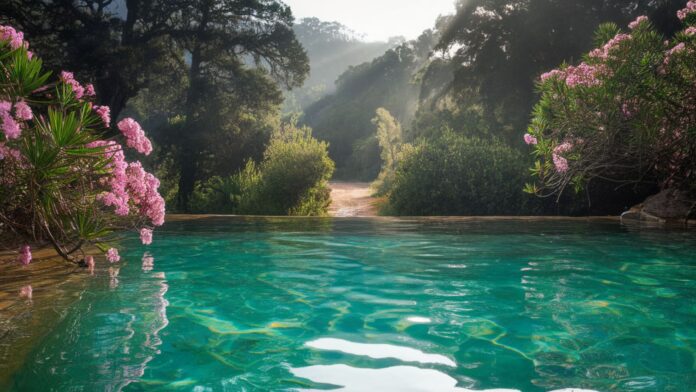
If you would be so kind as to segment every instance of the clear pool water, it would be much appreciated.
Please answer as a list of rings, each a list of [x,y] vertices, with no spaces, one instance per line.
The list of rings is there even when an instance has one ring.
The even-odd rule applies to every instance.
[[[142,247],[134,236],[123,241],[124,261],[91,277],[86,289],[46,337],[36,343],[24,365],[12,378],[12,391],[139,391],[162,390],[203,391],[289,391],[337,389],[344,391],[458,391],[506,388],[524,391],[547,391],[564,388],[582,388],[600,391],[696,391],[696,237],[693,232],[626,228],[616,223],[552,222],[459,222],[443,221],[220,218],[167,224],[150,247]]]

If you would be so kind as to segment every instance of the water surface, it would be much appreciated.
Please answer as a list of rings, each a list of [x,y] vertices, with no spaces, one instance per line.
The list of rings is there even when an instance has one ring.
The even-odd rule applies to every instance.
[[[508,388],[523,391],[547,391],[569,387],[606,391],[696,391],[696,238],[692,232],[626,228],[617,223],[496,221],[490,222],[445,221],[218,218],[165,224],[150,247],[141,246],[134,235],[123,242],[124,262],[99,269],[61,319],[34,346],[21,369],[13,375],[11,390],[242,391],[293,391],[338,389],[344,391],[458,391]]]

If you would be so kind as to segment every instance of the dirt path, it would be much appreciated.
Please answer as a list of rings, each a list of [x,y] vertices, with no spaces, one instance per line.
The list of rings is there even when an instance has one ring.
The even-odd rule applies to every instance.
[[[376,198],[372,197],[372,191],[369,186],[369,183],[352,182],[330,182],[332,204],[329,206],[329,215],[337,217],[354,217],[377,216]]]

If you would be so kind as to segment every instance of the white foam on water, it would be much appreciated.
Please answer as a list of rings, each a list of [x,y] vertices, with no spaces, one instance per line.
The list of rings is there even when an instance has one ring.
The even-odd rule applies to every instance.
[[[451,359],[439,354],[428,354],[416,349],[405,347],[386,344],[373,344],[357,343],[341,339],[329,338],[322,338],[306,343],[306,346],[320,350],[337,351],[354,355],[367,356],[374,359],[393,358],[406,362],[414,362],[446,365],[447,366],[456,367],[456,363]]]
[[[409,366],[396,366],[379,369],[363,368],[357,368],[342,364],[334,365],[321,365],[290,369],[293,374],[298,377],[308,379],[316,383],[329,384],[342,387],[334,390],[345,392],[379,391],[384,392],[520,392],[519,390],[507,389],[490,389],[483,391],[477,391],[456,387],[457,380],[450,376],[437,370],[420,368]]]

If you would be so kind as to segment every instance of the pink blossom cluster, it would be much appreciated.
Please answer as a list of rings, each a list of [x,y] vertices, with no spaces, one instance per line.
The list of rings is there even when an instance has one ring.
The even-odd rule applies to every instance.
[[[94,105],[94,110],[99,117],[100,117],[106,128],[109,128],[110,126],[111,119],[110,114],[110,107],[108,106],[102,106]]]
[[[600,48],[595,49],[588,54],[592,58],[603,59],[607,59],[612,51],[617,48],[620,43],[631,39],[632,37],[630,35],[620,33],[616,35],[603,46]]]
[[[28,121],[32,119],[33,117],[33,113],[31,108],[24,100],[17,102],[15,105],[15,114],[16,118],[21,120]]]
[[[140,214],[150,220],[154,226],[160,226],[164,223],[165,211],[165,203],[158,190],[160,184],[157,178],[143,169],[140,162],[127,163],[121,146],[113,141],[96,141],[88,145],[88,147],[104,147],[106,156],[109,160],[108,168],[111,169],[110,190],[99,196],[101,201],[106,205],[115,207],[115,214],[126,217],[130,212],[131,202],[138,207]]]
[[[134,162],[129,164],[127,171],[128,177],[128,189],[131,196],[136,205],[138,205],[140,214],[150,219],[151,223],[155,226],[160,226],[164,223],[165,213],[165,204],[164,200],[158,191],[160,184],[159,180],[153,175],[144,170],[140,162]]]
[[[16,160],[20,160],[21,158],[21,153],[17,150],[9,147],[2,142],[0,142],[0,161],[5,159],[6,157],[10,157],[15,159]]]
[[[690,0],[687,4],[685,8],[677,12],[678,19],[682,20],[686,19],[687,15],[692,13],[696,13],[696,0]]]
[[[689,35],[687,36],[692,36],[696,35],[696,28],[695,26],[691,26],[684,30],[684,34]]]
[[[527,132],[524,136],[524,140],[527,145],[536,145],[538,142],[537,138],[528,133]]]
[[[636,19],[629,24],[629,28],[632,30],[637,28],[641,23],[646,22],[648,21],[648,17],[643,15],[636,18]]]
[[[565,142],[557,146],[556,146],[553,152],[552,157],[556,171],[560,173],[566,173],[569,167],[567,159],[560,155],[571,150],[574,146],[569,142]]]
[[[661,69],[661,73],[665,73],[665,67],[669,65],[671,62],[674,55],[685,51],[687,50],[686,46],[684,42],[681,42],[666,52],[665,58],[663,62],[663,66]]]
[[[84,87],[74,78],[74,73],[66,71],[62,71],[60,77],[61,80],[66,84],[70,86],[75,95],[76,99],[80,99],[86,96],[89,97],[93,97],[96,95],[95,92],[94,87],[91,83]]]
[[[566,78],[565,80],[568,87],[584,86],[588,87],[598,85],[602,83],[597,77],[604,71],[604,67],[600,65],[591,65],[584,62],[576,67],[574,66],[569,66],[566,70]]]
[[[10,47],[14,50],[22,48],[28,49],[29,45],[24,39],[23,33],[17,31],[13,28],[9,26],[0,26],[0,41],[5,41],[9,43]]]
[[[140,125],[136,121],[131,118],[126,118],[117,123],[118,128],[126,138],[126,142],[128,146],[145,155],[149,155],[152,151],[152,145],[150,141],[146,136]]]
[[[552,78],[561,78],[565,79],[566,75],[565,72],[555,69],[553,70],[542,74],[540,78],[542,82]]]
[[[100,200],[106,205],[115,207],[115,214],[122,216],[126,216],[129,212],[129,196],[126,190],[127,177],[126,170],[128,166],[121,146],[113,141],[103,141],[99,140],[88,144],[87,147],[92,148],[103,147],[105,155],[108,160],[107,168],[111,170],[110,191],[106,192],[99,196]]]
[[[17,121],[17,118],[12,116],[11,112],[12,108],[12,103],[7,101],[0,101],[0,120],[2,120],[2,130],[4,134],[6,139],[17,139],[21,134],[21,129],[20,125]],[[21,115],[25,115],[24,111]],[[20,120],[22,119],[20,116]]]
[[[552,154],[554,165],[556,169],[556,171],[560,173],[564,173],[567,172],[568,168],[569,168],[567,159],[557,154]]]

